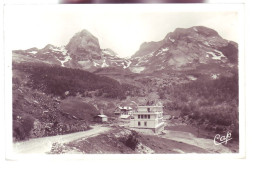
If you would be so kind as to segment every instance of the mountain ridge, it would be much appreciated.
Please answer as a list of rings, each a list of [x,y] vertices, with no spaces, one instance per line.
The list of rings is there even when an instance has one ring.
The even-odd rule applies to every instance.
[[[61,65],[62,67],[77,68],[93,72],[101,68],[113,68],[122,70],[127,69],[134,73],[150,73],[155,71],[176,70],[180,70],[195,69],[203,64],[210,64],[212,63],[228,67],[233,66],[237,67],[238,57],[238,47],[237,43],[223,39],[215,30],[202,26],[194,26],[189,28],[176,28],[173,32],[169,32],[162,40],[158,41],[145,42],[141,44],[139,49],[130,58],[126,59],[120,57],[112,50],[108,48],[102,50],[100,47],[98,38],[85,29],[77,33],[72,37],[67,45],[59,47],[48,44],[42,49],[33,48],[26,50],[14,50],[13,52],[16,56],[23,55],[23,59],[26,61],[25,56],[40,60],[46,63]]]
[[[173,70],[186,70],[187,68],[192,69],[196,69],[199,65],[204,64],[218,63],[220,65],[227,65],[233,64],[237,65],[238,54],[237,43],[223,39],[217,32],[212,29],[206,27],[200,26],[195,26],[190,28],[178,28],[173,32],[168,33],[163,40],[156,42],[155,41],[142,43],[139,49],[132,57],[132,67],[132,71],[136,70],[139,72],[151,72],[155,70],[166,70],[164,69]],[[222,51],[225,51],[224,55]]]

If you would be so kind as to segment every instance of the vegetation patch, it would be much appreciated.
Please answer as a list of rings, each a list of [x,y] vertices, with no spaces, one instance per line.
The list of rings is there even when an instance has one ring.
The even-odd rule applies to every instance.
[[[13,63],[13,69],[22,71],[28,73],[30,81],[26,84],[31,88],[40,90],[46,93],[54,96],[58,96],[64,98],[70,96],[75,96],[78,94],[85,96],[98,96],[96,97],[102,96],[108,98],[112,98],[125,99],[129,95],[133,94],[138,91],[138,88],[129,84],[121,84],[117,81],[108,77],[104,76],[100,76],[83,70],[67,68],[53,65],[53,66],[46,65],[42,64],[28,63],[23,63],[19,64]]]

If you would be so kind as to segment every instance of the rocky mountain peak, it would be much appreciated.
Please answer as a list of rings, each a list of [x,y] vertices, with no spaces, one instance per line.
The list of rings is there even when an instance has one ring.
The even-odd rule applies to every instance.
[[[201,35],[208,36],[206,37],[215,36],[221,37],[220,36],[217,31],[213,30],[213,29],[202,26],[196,26],[189,28],[192,29],[196,32],[197,32]]]
[[[139,49],[132,57],[137,57],[147,55],[157,50],[166,44],[171,45],[174,43],[176,44],[178,41],[190,43],[191,42],[202,42],[210,39],[216,42],[218,42],[222,40],[222,39],[216,31],[212,29],[202,26],[193,26],[195,27],[187,28],[177,28],[172,32],[168,33],[163,40],[157,42],[151,41],[153,42],[146,42],[142,43]]]
[[[55,48],[55,46],[51,44],[49,44],[45,46],[42,50],[48,50],[54,48]]]
[[[214,30],[203,26],[193,26],[195,27],[187,28],[177,28],[172,32],[168,33],[164,39],[165,42],[173,42],[176,40],[203,40],[207,39],[214,38],[222,39],[218,33]]]
[[[178,28],[171,32],[167,34],[163,40],[156,42],[146,42],[141,44],[140,48],[132,57],[132,62],[130,68],[133,72],[151,72],[157,70],[179,70],[196,69],[199,65],[209,64],[226,66],[230,63],[237,63],[238,55],[238,50],[236,44],[230,41],[223,39],[215,30],[202,26],[195,26],[190,28]]]
[[[66,48],[71,56],[73,58],[80,61],[83,61],[95,59],[101,59],[101,51],[98,39],[85,29],[80,32],[76,33],[70,40],[68,44],[67,43]]]
[[[80,36],[84,36],[89,35],[94,37],[90,32],[85,29],[81,30],[80,32],[78,32]]]

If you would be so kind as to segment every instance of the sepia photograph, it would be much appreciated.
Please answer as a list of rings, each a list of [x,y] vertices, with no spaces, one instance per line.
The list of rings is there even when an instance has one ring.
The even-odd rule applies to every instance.
[[[37,154],[42,155],[125,154],[194,154],[222,154],[237,155],[243,152],[244,132],[244,101],[241,92],[241,69],[243,69],[243,58],[241,54],[243,46],[241,30],[241,10],[225,8],[211,8],[207,7],[183,9],[169,5],[153,6],[115,6],[109,8],[105,6],[49,5],[36,6],[32,5],[11,5],[5,7],[5,33],[6,53],[11,55],[5,57],[10,65],[10,116],[6,117],[11,141],[10,146],[12,154],[19,155]]]

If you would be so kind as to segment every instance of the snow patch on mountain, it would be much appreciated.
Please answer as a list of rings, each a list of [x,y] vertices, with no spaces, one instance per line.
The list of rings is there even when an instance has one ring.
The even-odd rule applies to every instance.
[[[94,61],[93,64],[95,67],[100,66],[100,64],[99,64]]]
[[[139,56],[131,58],[131,60],[145,61],[143,60],[153,56],[154,55],[154,51],[148,54],[143,56]]]
[[[82,65],[83,66],[84,66],[90,63],[90,60],[87,60],[83,61],[78,61],[78,64]]]
[[[61,61],[60,59],[61,64],[62,62],[62,67],[65,67],[64,64],[65,63],[72,59],[70,56],[65,56],[65,60]]]
[[[53,51],[59,52],[63,52],[63,51],[61,47],[57,48],[55,48],[51,46],[50,47],[49,49]]]
[[[217,60],[221,60],[222,57],[225,57],[221,51],[215,50],[214,51],[216,52],[205,52],[207,53],[206,57],[210,57],[209,56],[208,54],[212,55],[212,59]]]
[[[221,58],[219,56],[215,56],[217,55],[213,52],[205,52],[208,54],[212,55],[212,59],[216,60],[220,60]]]
[[[193,27],[193,30],[197,32],[198,32],[197,28],[195,27]]]
[[[35,54],[38,52],[36,51],[32,51],[30,52],[27,53]]]
[[[197,80],[197,78],[191,75],[188,75],[187,78],[194,81],[195,80]]]
[[[169,50],[168,46],[167,48],[163,48],[159,50],[159,51],[156,55],[156,56],[160,55],[164,55],[166,51],[167,52]]]
[[[167,48],[162,48],[161,52],[162,50],[164,52],[169,50],[168,46]]]
[[[129,67],[132,62],[130,61],[126,61],[127,65],[124,65],[123,68],[125,69]]]
[[[55,56],[56,59],[60,62],[62,67],[65,67],[64,64],[65,63],[72,59],[70,56],[66,56],[65,55],[64,60],[60,60],[59,58]]]
[[[214,79],[218,79],[219,78],[219,74],[211,74],[211,78]]]
[[[132,70],[132,72],[137,73],[139,73],[143,71],[144,69],[145,71],[145,67],[133,67]]]
[[[176,40],[169,37],[169,39],[173,44],[175,41]]]
[[[102,65],[101,64],[102,69],[104,67],[108,67],[109,66],[106,62],[104,58]]]
[[[67,49],[65,49],[65,46],[61,46],[63,47],[60,47],[60,50],[64,56],[68,54]]]
[[[221,51],[215,50],[214,51],[220,55],[218,56],[225,57]]]
[[[150,60],[148,59],[154,55],[154,51],[144,56],[138,57],[140,56],[134,57],[131,58],[131,63],[132,65],[132,61],[136,61],[138,62],[133,64],[133,65],[138,66],[142,64],[142,63],[146,63]]]

